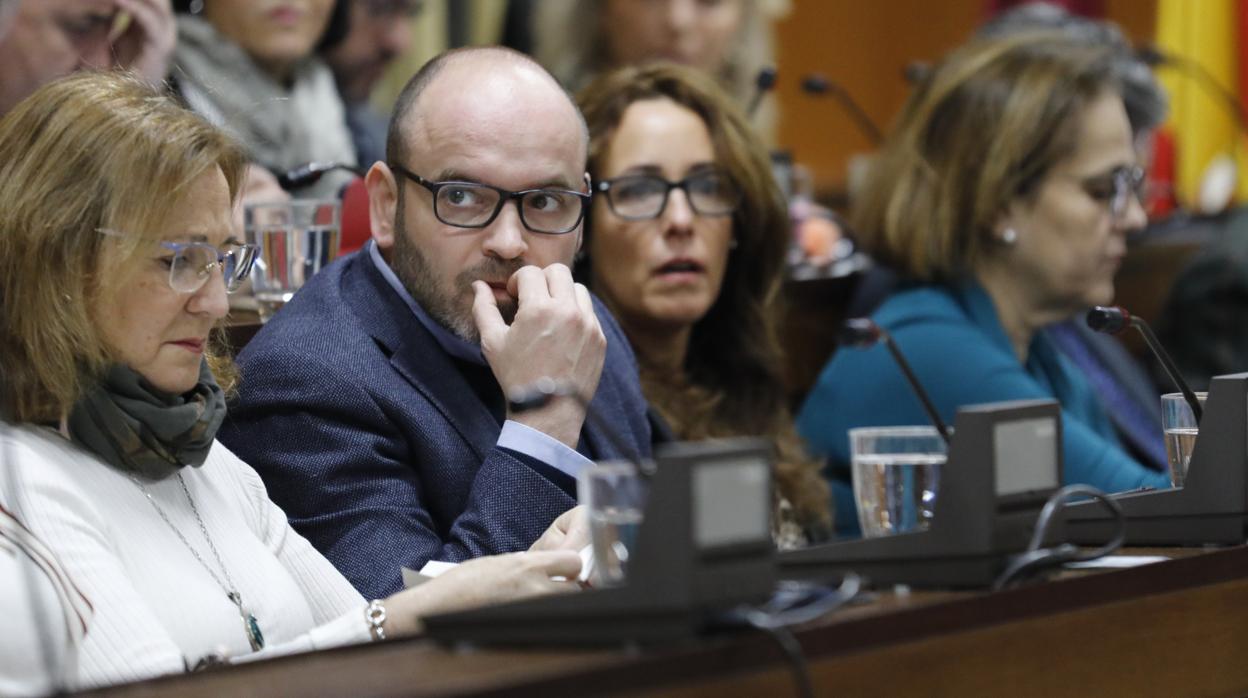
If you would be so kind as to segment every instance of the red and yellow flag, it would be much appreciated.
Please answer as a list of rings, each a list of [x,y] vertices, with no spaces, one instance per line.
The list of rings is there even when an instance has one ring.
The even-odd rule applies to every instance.
[[[1248,200],[1248,154],[1244,136],[1236,122],[1230,101],[1181,66],[1167,65],[1159,68],[1157,72],[1170,97],[1170,116],[1167,127],[1173,139],[1175,153],[1174,184],[1178,201],[1190,207],[1199,207],[1202,185],[1208,189],[1219,163],[1233,163],[1238,176],[1236,201]],[[1158,0],[1157,45],[1165,54],[1179,57],[1203,67],[1208,76],[1232,96],[1241,112],[1248,92],[1248,47],[1244,47],[1241,37],[1248,36],[1248,0]]]

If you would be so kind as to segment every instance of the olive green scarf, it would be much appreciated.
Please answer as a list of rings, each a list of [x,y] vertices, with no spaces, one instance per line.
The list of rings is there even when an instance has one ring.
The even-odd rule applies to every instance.
[[[71,439],[119,470],[150,480],[159,480],[174,474],[187,465],[199,467],[205,460],[226,412],[224,396],[205,360],[201,366],[199,381],[193,389],[181,395],[171,396],[157,389],[133,369],[119,364],[111,368],[97,387],[79,401],[68,416],[68,427]]]

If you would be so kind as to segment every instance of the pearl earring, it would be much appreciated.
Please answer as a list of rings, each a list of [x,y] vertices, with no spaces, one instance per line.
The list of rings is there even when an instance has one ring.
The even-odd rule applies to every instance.
[[[1017,232],[1011,227],[1007,227],[1002,232],[1000,238],[1002,243],[1008,246],[1012,246],[1017,242],[1018,236]]]

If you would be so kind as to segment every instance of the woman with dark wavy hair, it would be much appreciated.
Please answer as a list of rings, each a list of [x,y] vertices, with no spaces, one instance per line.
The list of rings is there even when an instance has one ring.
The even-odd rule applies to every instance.
[[[829,523],[828,494],[817,464],[804,453],[788,411],[781,376],[782,354],[773,323],[789,230],[785,202],[772,177],[766,152],[740,110],[712,79],[695,70],[667,63],[610,72],[587,87],[577,99],[590,129],[589,169],[597,195],[585,229],[587,257],[578,268],[618,318],[638,354],[643,392],[680,439],[762,434],[777,443],[775,536],[783,548],[820,536]]]

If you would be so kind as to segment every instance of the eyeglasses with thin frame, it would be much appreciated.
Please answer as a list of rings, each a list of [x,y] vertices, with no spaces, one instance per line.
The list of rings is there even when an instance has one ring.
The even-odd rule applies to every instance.
[[[478,182],[450,181],[432,182],[400,166],[391,165],[391,170],[429,190],[433,197],[433,209],[435,217],[444,224],[464,228],[484,228],[493,222],[507,202],[515,200],[522,224],[532,232],[547,234],[565,234],[574,231],[583,219],[586,205],[591,196],[587,193],[551,188],[511,191]]]
[[[609,208],[615,215],[628,220],[644,220],[656,218],[662,215],[673,189],[682,189],[694,213],[704,216],[725,216],[734,212],[740,203],[740,192],[734,181],[727,174],[717,170],[707,170],[691,174],[679,181],[670,181],[657,175],[645,174],[630,174],[599,182],[595,189],[606,196]]]
[[[1133,196],[1142,204],[1144,199],[1146,182],[1145,171],[1140,166],[1118,167],[1106,174],[1083,179],[1080,184],[1087,195],[1097,201],[1108,205],[1110,214],[1115,221],[1122,221],[1126,216]]]
[[[214,268],[220,268],[227,293],[235,292],[248,277],[256,257],[257,247],[251,244],[237,244],[224,251],[206,242],[185,242],[159,241],[160,246],[173,254],[165,260],[169,267],[168,285],[176,292],[189,294],[199,291],[211,276]],[[129,236],[125,232],[101,228],[96,232],[110,236]]]

